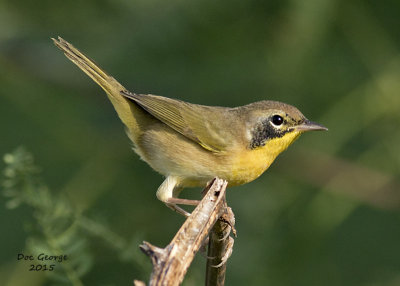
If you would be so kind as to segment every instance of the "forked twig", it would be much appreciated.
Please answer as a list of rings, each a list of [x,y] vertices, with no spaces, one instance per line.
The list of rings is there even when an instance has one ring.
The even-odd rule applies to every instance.
[[[208,191],[199,204],[181,227],[171,242],[164,248],[160,248],[145,242],[140,246],[141,250],[151,258],[153,265],[153,270],[150,277],[149,285],[153,286],[168,285],[179,285],[182,281],[195,255],[209,234],[214,225],[223,214],[228,212],[225,200],[225,194],[227,182],[217,178],[207,187]],[[143,282],[135,280],[135,285],[144,285]]]

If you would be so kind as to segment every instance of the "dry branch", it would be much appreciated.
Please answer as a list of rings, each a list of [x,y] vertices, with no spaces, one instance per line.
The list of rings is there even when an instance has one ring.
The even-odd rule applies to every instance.
[[[230,235],[231,230],[236,237],[236,232],[234,228],[235,221],[233,213],[231,209],[225,205],[224,209],[225,212],[214,225],[209,236],[208,254],[208,258],[206,270],[206,286],[223,286],[225,283],[226,263],[232,252],[234,240]],[[226,204],[226,200],[224,203]]]
[[[153,286],[168,285],[180,285],[195,255],[203,243],[210,233],[211,229],[222,214],[227,213],[225,198],[225,193],[227,182],[217,178],[207,187],[208,191],[202,200],[185,222],[179,230],[171,242],[164,248],[159,248],[147,242],[145,242],[140,246],[141,250],[151,258],[153,265],[153,270],[151,274],[149,285]],[[136,280],[134,285],[143,285],[142,282]]]

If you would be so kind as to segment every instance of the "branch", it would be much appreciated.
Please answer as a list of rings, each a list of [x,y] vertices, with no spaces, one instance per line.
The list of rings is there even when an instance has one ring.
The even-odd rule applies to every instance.
[[[164,248],[159,248],[147,242],[145,242],[140,246],[141,250],[151,258],[153,265],[153,270],[151,274],[149,285],[153,286],[170,285],[179,285],[182,281],[195,255],[209,234],[211,229],[221,215],[226,212],[225,192],[227,184],[226,181],[217,178],[207,187],[208,191],[202,200],[182,226],[171,242]],[[143,282],[135,280],[135,285],[143,285]]]
[[[215,224],[213,228],[209,237],[208,256],[207,264],[206,269],[206,286],[222,286],[225,284],[226,264],[228,259],[232,253],[234,240],[230,235],[231,230],[236,237],[236,231],[234,227],[235,221],[234,215],[231,208],[227,207],[225,200],[224,213]]]

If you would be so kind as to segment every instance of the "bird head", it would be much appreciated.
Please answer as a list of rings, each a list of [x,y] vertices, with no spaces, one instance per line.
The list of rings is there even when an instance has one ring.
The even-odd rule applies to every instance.
[[[248,148],[253,149],[260,148],[269,145],[281,146],[279,153],[285,149],[301,134],[308,131],[329,130],[324,126],[309,120],[295,107],[287,104],[275,101],[260,101],[246,106],[248,118],[247,119],[247,126]]]

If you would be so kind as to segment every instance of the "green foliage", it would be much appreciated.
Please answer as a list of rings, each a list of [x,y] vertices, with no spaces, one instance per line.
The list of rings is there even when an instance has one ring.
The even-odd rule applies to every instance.
[[[60,264],[54,271],[48,272],[51,278],[65,282],[70,281],[72,285],[83,285],[80,279],[83,275],[89,271],[93,263],[93,258],[89,251],[88,246],[87,238],[83,235],[78,223],[79,216],[65,197],[52,195],[47,187],[38,179],[39,168],[34,165],[33,156],[24,149],[20,147],[13,152],[4,155],[4,162],[7,164],[4,170],[3,191],[4,195],[9,199],[6,204],[8,208],[13,209],[23,204],[30,206],[35,220],[34,227],[27,239],[27,248],[36,257],[41,253],[48,255],[66,255],[70,258]]]
[[[27,251],[37,258],[40,253],[50,256],[67,255],[68,259],[56,264],[55,270],[46,272],[52,280],[75,285],[83,285],[81,279],[93,266],[93,255],[89,245],[90,235],[102,238],[109,247],[120,253],[120,261],[132,262],[143,271],[143,257],[138,256],[137,246],[138,242],[136,238],[129,243],[111,231],[107,227],[84,216],[75,208],[65,196],[52,194],[47,186],[42,183],[39,177],[39,168],[34,164],[33,155],[21,147],[12,152],[4,155],[5,168],[3,172],[2,190],[4,195],[8,200],[5,205],[11,210],[26,204],[31,208],[34,220],[27,237],[26,243]]]

